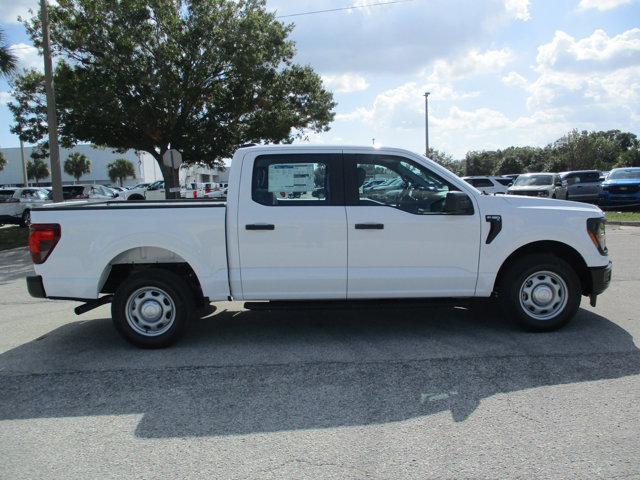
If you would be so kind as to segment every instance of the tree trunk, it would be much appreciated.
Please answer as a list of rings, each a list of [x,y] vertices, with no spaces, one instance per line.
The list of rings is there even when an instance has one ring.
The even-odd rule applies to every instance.
[[[163,164],[161,156],[156,157],[162,173],[165,184],[165,199],[175,199],[180,198],[180,191],[174,192],[169,191],[173,188],[179,188],[179,183],[178,170],[171,167],[168,167]]]

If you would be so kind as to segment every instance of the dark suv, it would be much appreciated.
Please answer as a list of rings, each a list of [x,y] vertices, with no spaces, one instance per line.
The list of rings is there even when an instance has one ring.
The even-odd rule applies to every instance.
[[[594,202],[598,201],[601,191],[601,187],[600,172],[596,170],[586,170],[582,171],[578,171],[562,172],[560,175],[563,181],[567,186],[567,200],[590,202]]]

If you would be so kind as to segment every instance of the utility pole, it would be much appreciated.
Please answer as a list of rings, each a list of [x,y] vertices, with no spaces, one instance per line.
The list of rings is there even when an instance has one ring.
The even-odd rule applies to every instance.
[[[28,178],[27,174],[25,156],[24,143],[22,139],[20,137],[20,146],[22,165],[22,171],[23,181],[24,187],[28,187]]]
[[[51,167],[52,193],[53,202],[63,202],[62,188],[62,184],[57,133],[58,128],[57,123],[55,96],[53,77],[49,29],[49,22],[47,0],[40,0],[43,44],[45,79],[45,84],[47,103],[47,112],[49,140],[50,161]]]
[[[430,94],[430,92],[425,92],[424,96],[425,98],[425,142],[426,148],[425,153],[427,157],[429,154],[429,127],[428,106],[428,97]]]

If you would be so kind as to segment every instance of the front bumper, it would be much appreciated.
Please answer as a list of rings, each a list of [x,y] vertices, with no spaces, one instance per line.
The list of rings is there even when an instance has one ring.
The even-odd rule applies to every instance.
[[[45,290],[43,284],[41,275],[31,275],[26,277],[27,287],[29,293],[32,297],[39,298],[47,298]]]
[[[611,280],[612,270],[612,264],[610,261],[607,266],[603,267],[593,267],[589,268],[591,279],[591,291],[586,293],[593,296],[598,295],[602,293],[607,289],[609,285]]]

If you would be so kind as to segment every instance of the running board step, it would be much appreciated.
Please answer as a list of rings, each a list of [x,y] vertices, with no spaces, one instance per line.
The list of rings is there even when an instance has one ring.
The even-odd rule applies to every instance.
[[[290,309],[313,310],[339,309],[394,308],[410,309],[426,307],[443,306],[465,306],[470,303],[472,299],[468,298],[440,298],[436,299],[386,299],[364,300],[336,300],[314,301],[281,301],[247,302],[243,303],[246,310],[260,311],[281,310]]]

